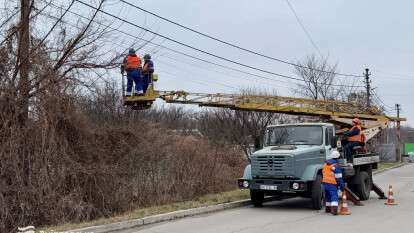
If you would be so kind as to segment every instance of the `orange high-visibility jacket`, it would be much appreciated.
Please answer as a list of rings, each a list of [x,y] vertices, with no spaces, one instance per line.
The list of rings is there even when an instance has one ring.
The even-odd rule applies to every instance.
[[[322,183],[332,184],[336,185],[337,183],[334,171],[335,170],[335,166],[334,164],[330,165],[326,163],[325,163],[323,167],[322,173],[323,175]]]
[[[348,141],[353,142],[359,142],[364,143],[365,141],[361,126],[359,125],[355,125],[357,126],[353,126],[350,131],[351,131],[356,128],[360,129],[359,130],[359,134],[357,135],[352,136],[348,138]]]
[[[140,69],[141,67],[141,60],[138,56],[134,56],[128,55],[126,62],[126,65],[125,66],[127,70],[129,70]]]

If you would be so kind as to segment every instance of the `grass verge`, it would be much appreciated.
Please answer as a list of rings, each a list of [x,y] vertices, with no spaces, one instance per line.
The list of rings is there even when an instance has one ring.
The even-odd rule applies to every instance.
[[[382,171],[384,170],[400,164],[402,163],[399,162],[380,162],[378,166],[377,172],[378,171]]]
[[[250,198],[248,190],[235,190],[216,194],[212,194],[206,195],[194,200],[169,204],[165,205],[139,209],[126,213],[122,215],[116,216],[109,218],[103,218],[91,221],[79,223],[74,224],[70,223],[58,226],[45,227],[39,230],[46,232],[61,232],[66,230],[83,228],[91,226],[108,224],[112,223],[141,218],[154,215],[172,212],[175,211],[201,207],[231,202]]]

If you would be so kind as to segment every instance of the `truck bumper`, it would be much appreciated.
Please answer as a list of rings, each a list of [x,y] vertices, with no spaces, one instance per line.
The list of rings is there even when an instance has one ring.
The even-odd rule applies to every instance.
[[[308,187],[306,182],[301,180],[285,180],[263,179],[255,179],[251,180],[243,179],[238,179],[238,184],[239,188],[244,189],[262,190],[268,192],[283,192],[290,193],[303,192],[307,191]]]

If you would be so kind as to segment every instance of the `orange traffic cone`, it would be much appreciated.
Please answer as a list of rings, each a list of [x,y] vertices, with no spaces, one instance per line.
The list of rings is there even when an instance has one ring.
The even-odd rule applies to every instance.
[[[387,202],[383,204],[387,205],[397,205],[397,203],[395,201],[393,192],[392,185],[389,185],[389,188]]]
[[[340,208],[339,215],[350,215],[351,213],[348,207],[346,192],[344,191],[342,195],[342,199]]]

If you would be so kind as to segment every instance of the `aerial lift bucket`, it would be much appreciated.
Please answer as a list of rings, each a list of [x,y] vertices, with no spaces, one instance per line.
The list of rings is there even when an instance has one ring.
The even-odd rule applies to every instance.
[[[125,93],[125,82],[126,76],[122,74],[122,88],[123,104],[130,107],[134,110],[142,110],[149,109],[152,105],[153,103],[159,95],[157,91],[154,90],[154,82],[158,79],[158,75],[154,74],[152,80],[152,81],[149,85],[147,91],[145,95],[139,96],[126,96]],[[156,79],[153,78],[155,77]]]

